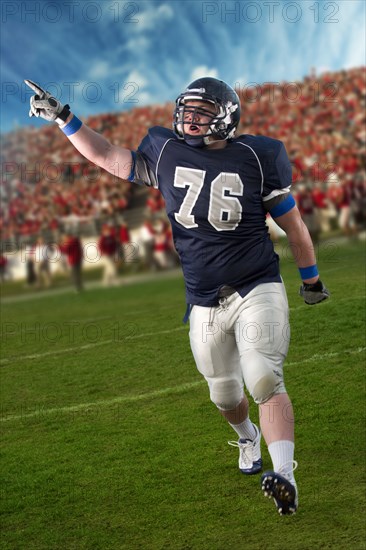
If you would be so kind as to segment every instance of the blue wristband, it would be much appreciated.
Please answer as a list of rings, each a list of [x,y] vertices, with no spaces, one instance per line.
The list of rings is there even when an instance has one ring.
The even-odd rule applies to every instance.
[[[82,121],[79,119],[74,115],[72,119],[65,127],[61,128],[61,129],[65,135],[69,136],[75,133],[79,130],[82,125]]]
[[[319,275],[318,269],[316,264],[307,267],[299,268],[300,275],[302,279],[302,280],[309,279],[315,277]]]

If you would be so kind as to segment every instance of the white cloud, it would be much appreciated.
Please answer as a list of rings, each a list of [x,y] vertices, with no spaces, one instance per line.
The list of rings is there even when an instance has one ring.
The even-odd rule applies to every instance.
[[[148,49],[150,45],[150,40],[146,37],[142,35],[132,37],[128,39],[125,46],[123,46],[123,50],[125,48],[130,51],[134,53],[138,52],[140,54],[144,51],[148,50]]]
[[[202,77],[209,77],[218,78],[218,73],[217,69],[213,68],[210,69],[206,66],[202,65],[195,68],[194,68],[191,74],[190,79],[192,81]]]
[[[154,103],[153,97],[151,96],[149,91],[147,90],[148,82],[146,78],[139,71],[135,69],[130,72],[126,77],[124,81],[125,82],[124,87],[125,92],[124,92],[131,103],[138,103],[139,105],[143,105],[150,104]]]
[[[147,86],[147,81],[143,75],[138,71],[134,70],[129,73],[129,74],[126,79],[126,82],[136,83],[140,90],[141,89]]]
[[[111,61],[99,60],[95,60],[92,65],[87,75],[89,79],[101,80],[106,79],[113,76],[118,76],[125,72],[125,68],[121,65],[112,63]]]
[[[116,47],[115,54],[120,55],[133,54],[133,56],[140,56],[148,54],[151,44],[151,33],[145,32],[153,29],[156,30],[157,22],[159,18],[159,14],[153,12],[151,9],[138,14],[138,22],[130,27],[130,32],[123,42]]]
[[[107,61],[101,60],[94,63],[89,71],[89,77],[92,78],[98,79],[102,79],[106,77],[110,74],[111,69],[109,64]]]
[[[146,31],[155,30],[159,23],[166,22],[172,19],[174,14],[172,8],[167,4],[161,4],[157,9],[148,7],[145,11],[137,13],[138,24],[137,22],[136,29],[141,32]]]

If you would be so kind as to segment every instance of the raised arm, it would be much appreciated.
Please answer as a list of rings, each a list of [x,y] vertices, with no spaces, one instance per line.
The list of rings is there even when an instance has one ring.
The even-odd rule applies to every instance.
[[[35,93],[30,100],[30,116],[40,117],[50,122],[56,122],[77,150],[90,161],[104,169],[117,177],[127,180],[131,172],[132,164],[132,154],[130,150],[113,145],[105,138],[80,121],[76,116],[71,113],[68,105],[63,105],[48,92],[39,87],[37,84],[29,80],[24,81]]]
[[[117,177],[127,180],[131,172],[132,162],[132,155],[130,150],[111,144],[105,137],[93,130],[83,123],[76,132],[67,136],[69,140],[80,153],[89,160]],[[63,131],[68,125],[72,123],[75,117],[71,112],[66,121],[59,126]]]

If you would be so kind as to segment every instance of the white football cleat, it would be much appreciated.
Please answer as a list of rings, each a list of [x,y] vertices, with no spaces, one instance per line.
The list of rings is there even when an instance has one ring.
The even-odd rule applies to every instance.
[[[257,434],[254,440],[246,439],[240,439],[237,441],[229,441],[228,444],[239,448],[239,468],[242,473],[246,475],[252,475],[258,473],[262,470],[262,462],[260,445],[261,437],[261,432],[254,423],[253,425]]]

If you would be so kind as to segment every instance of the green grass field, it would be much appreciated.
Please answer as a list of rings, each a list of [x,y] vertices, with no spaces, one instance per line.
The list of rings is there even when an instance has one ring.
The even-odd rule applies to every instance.
[[[2,311],[1,401],[2,451],[2,549],[70,550],[75,549],[174,549],[215,550],[234,549],[365,549],[365,534],[364,330],[364,245],[356,242],[342,245],[336,243],[319,246],[318,255],[322,278],[333,294],[329,301],[314,307],[305,306],[297,294],[300,281],[292,260],[284,258],[281,263],[291,308],[292,340],[285,368],[286,385],[294,404],[296,419],[296,452],[300,505],[294,517],[279,517],[272,502],[262,497],[258,476],[246,477],[237,470],[237,452],[226,444],[236,436],[209,400],[207,388],[195,368],[188,341],[188,328],[181,323],[185,308],[183,280],[179,277],[158,278],[152,282],[107,289],[92,289],[78,296],[67,290],[62,294],[3,300]],[[272,466],[263,445],[264,468]],[[258,421],[256,406],[252,404],[251,419]]]

